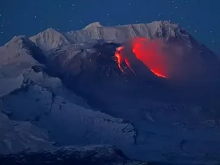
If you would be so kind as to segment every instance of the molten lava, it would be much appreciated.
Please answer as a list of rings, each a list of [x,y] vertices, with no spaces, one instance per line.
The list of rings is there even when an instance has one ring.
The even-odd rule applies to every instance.
[[[151,70],[156,76],[160,77],[167,78],[166,76],[159,73],[151,69]]]
[[[135,73],[131,67],[130,62],[129,64],[129,59],[127,58],[125,58],[125,63],[132,72]]]
[[[122,59],[121,50],[123,49],[122,45],[121,47],[118,47],[115,53],[116,60],[119,68],[122,72],[124,72],[121,65],[122,65],[123,60]]]
[[[159,42],[155,41],[149,40],[146,38],[139,38],[141,37],[132,39],[131,43],[131,47],[132,51],[136,58],[142,62],[143,62],[144,65],[151,70],[151,72],[155,74],[156,76],[164,78],[167,78],[167,68],[165,64],[165,59],[164,55],[161,50],[161,46]],[[122,53],[122,50],[126,47],[122,46],[116,50],[115,56],[117,60],[118,66],[121,71],[124,72],[124,71],[122,68],[122,63],[124,62],[131,71],[134,72],[130,64],[131,62],[128,56],[128,55]]]

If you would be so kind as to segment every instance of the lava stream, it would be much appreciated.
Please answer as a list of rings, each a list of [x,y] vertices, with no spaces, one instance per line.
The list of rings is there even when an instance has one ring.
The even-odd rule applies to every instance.
[[[152,71],[156,76],[164,78],[168,78],[166,76],[159,73],[151,69],[151,73]]]
[[[133,69],[132,69],[130,64],[128,58],[125,58],[125,63],[132,72],[135,73]]]
[[[122,72],[124,72],[121,65],[122,63],[123,62],[121,53],[120,53],[123,48],[122,46],[120,47],[118,47],[115,53],[116,60],[119,68]]]

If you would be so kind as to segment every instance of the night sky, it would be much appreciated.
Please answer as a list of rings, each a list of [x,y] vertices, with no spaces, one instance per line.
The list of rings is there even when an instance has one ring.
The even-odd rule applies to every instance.
[[[217,53],[220,54],[220,0],[0,0],[0,45],[2,45],[16,35],[24,35],[31,36],[50,27],[63,32],[80,29],[93,22],[99,21],[102,25],[107,26],[123,24],[140,23],[147,23],[156,20],[169,20],[178,23],[202,43],[203,43]]]

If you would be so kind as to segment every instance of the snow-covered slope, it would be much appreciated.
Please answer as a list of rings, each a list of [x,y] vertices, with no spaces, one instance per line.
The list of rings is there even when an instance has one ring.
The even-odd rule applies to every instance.
[[[194,48],[199,49],[203,54],[203,52],[208,56],[213,53],[209,50],[203,45],[196,41],[193,37],[177,24],[168,22],[169,21],[156,21],[149,23],[135,24],[115,26],[103,26],[99,23],[98,22],[92,23],[85,28],[81,30],[77,30],[69,32],[63,34],[69,42],[74,43],[81,42],[85,42],[93,40],[99,40],[107,42],[112,41],[110,42],[121,43],[130,38],[139,36],[140,37],[145,37],[153,39],[156,39],[161,38],[168,42],[170,42],[175,43],[172,41],[177,41],[187,45],[189,49]]]
[[[7,153],[19,151],[23,149],[29,148],[38,149],[48,148],[52,148],[52,141],[50,141],[48,133],[45,129],[37,127],[29,122],[24,121],[20,121],[10,120],[8,116],[10,116],[12,112],[2,109],[1,107],[0,116],[0,153]],[[5,113],[4,115],[2,112],[3,110]]]
[[[96,144],[112,144],[133,143],[133,136],[135,133],[135,129],[132,124],[121,119],[114,118],[109,115],[87,109],[83,107],[89,108],[85,101],[71,92],[64,86],[59,78],[54,78],[47,75],[43,63],[39,63],[45,56],[41,57],[41,51],[36,45],[24,36],[14,38],[4,46],[0,48],[1,54],[1,63],[0,67],[1,75],[0,83],[1,101],[1,115],[8,120],[6,126],[1,125],[1,130],[5,135],[9,134],[7,131],[7,127],[11,127],[10,134],[16,134],[18,132],[22,129],[26,131],[27,137],[22,139],[10,136],[8,139],[2,139],[2,145],[5,145],[4,140],[9,141],[15,139],[12,150],[16,151],[25,147],[17,144],[23,143],[22,140],[30,141],[28,135],[30,135],[37,142],[26,146],[29,147],[38,148],[37,139],[41,140],[42,139],[41,135],[44,131],[41,131],[41,127],[49,136],[51,142],[54,141],[64,145],[71,144],[79,145]],[[11,120],[22,123],[14,128],[7,116],[3,114],[8,114]],[[1,147],[5,152],[7,147]],[[29,128],[33,127],[29,132]],[[36,136],[32,135],[32,131]],[[47,148],[47,144],[43,146]]]
[[[144,24],[133,24],[129,25],[115,26],[105,27],[100,25],[100,23],[93,23],[89,25],[85,28],[81,30],[73,31],[64,34],[68,39],[74,43],[77,42],[84,42],[93,39],[109,41],[118,42],[122,42],[129,38],[137,36],[141,36],[150,38],[155,37],[162,37],[168,39],[169,37],[173,37],[178,36],[179,31],[180,33],[180,28],[177,24],[173,24],[166,21],[153,21],[155,22]]]
[[[34,42],[37,46],[43,50],[45,50],[46,51],[56,47],[62,46],[66,44],[68,44],[68,42],[64,36],[62,34],[51,28],[50,28],[46,30],[36,35],[37,36],[30,37],[30,40]]]
[[[120,144],[124,143],[133,144],[133,136],[135,132],[134,127],[129,123],[124,122],[122,119],[117,119],[101,113],[86,109],[75,104],[69,102],[61,96],[57,95],[48,89],[41,85],[35,84],[31,81],[30,84],[27,84],[23,87],[2,98],[3,106],[10,110],[12,119],[22,121],[30,121],[35,123],[39,125],[48,130],[51,134],[53,140],[62,144],[63,145],[72,144],[76,145],[95,144]],[[60,88],[57,85],[56,88]],[[53,85],[52,83],[49,85]]]
[[[81,30],[76,30],[64,33],[60,33],[53,29],[48,29],[36,35],[37,36],[30,37],[31,42],[32,41],[43,50],[47,50],[62,46],[68,44],[72,44],[86,42],[91,42],[97,40],[101,42],[110,42],[121,43],[130,38],[138,36],[150,38],[154,39],[157,38],[161,38],[168,42],[172,42],[178,39],[182,43],[186,44],[190,49],[196,46],[196,49],[200,49],[198,50],[207,54],[214,54],[203,45],[197,42],[193,37],[177,24],[166,21],[155,21],[150,23],[135,24],[116,26],[102,26],[99,22],[95,22],[90,24]]]
[[[95,144],[120,144],[124,143],[133,144],[133,136],[135,132],[133,125],[120,119],[114,118],[108,115],[78,106],[83,104],[77,97],[70,102],[65,98],[66,96],[63,90],[65,90],[60,80],[56,78],[51,78],[42,72],[36,73],[32,69],[22,74],[24,78],[21,85],[6,95],[2,96],[1,101],[2,111],[6,110],[11,113],[10,118],[19,121],[29,121],[35,123],[35,124],[44,128],[50,133],[52,140],[58,142],[63,145],[72,144],[76,145]]]
[[[42,57],[41,50],[37,47],[36,47],[34,43],[30,41],[27,37],[23,36],[18,36],[20,37],[15,37],[9,42],[4,45],[4,46],[0,47],[0,59],[1,57],[0,64],[0,96],[3,96],[20,87],[23,81],[23,77],[22,74],[25,70],[30,68],[34,65],[39,64],[40,61],[41,63],[43,59],[44,58],[40,59]],[[34,59],[36,57],[39,61],[39,62]]]

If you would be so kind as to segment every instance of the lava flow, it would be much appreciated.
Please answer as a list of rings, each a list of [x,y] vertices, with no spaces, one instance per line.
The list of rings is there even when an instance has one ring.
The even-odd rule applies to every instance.
[[[121,47],[118,47],[115,53],[116,60],[119,68],[122,72],[124,72],[121,65],[123,61],[122,58],[121,50],[123,49],[122,45]]]
[[[160,77],[167,78],[167,76],[161,74],[151,69],[151,70],[156,76]]]
[[[131,40],[131,48],[132,52],[138,60],[139,60],[148,68],[149,68],[153,74],[159,77],[166,78],[167,78],[167,69],[165,63],[164,55],[161,50],[160,52],[161,47],[159,46],[161,46],[159,42],[155,41],[148,40],[147,38],[143,38],[139,37],[140,38],[135,38]],[[122,67],[122,63],[125,63],[129,69],[133,72],[134,72],[132,68],[131,67],[130,55],[127,54],[122,51],[124,48],[125,50],[125,46],[120,46],[116,51],[115,55],[119,69],[123,72],[124,72],[123,68]]]

